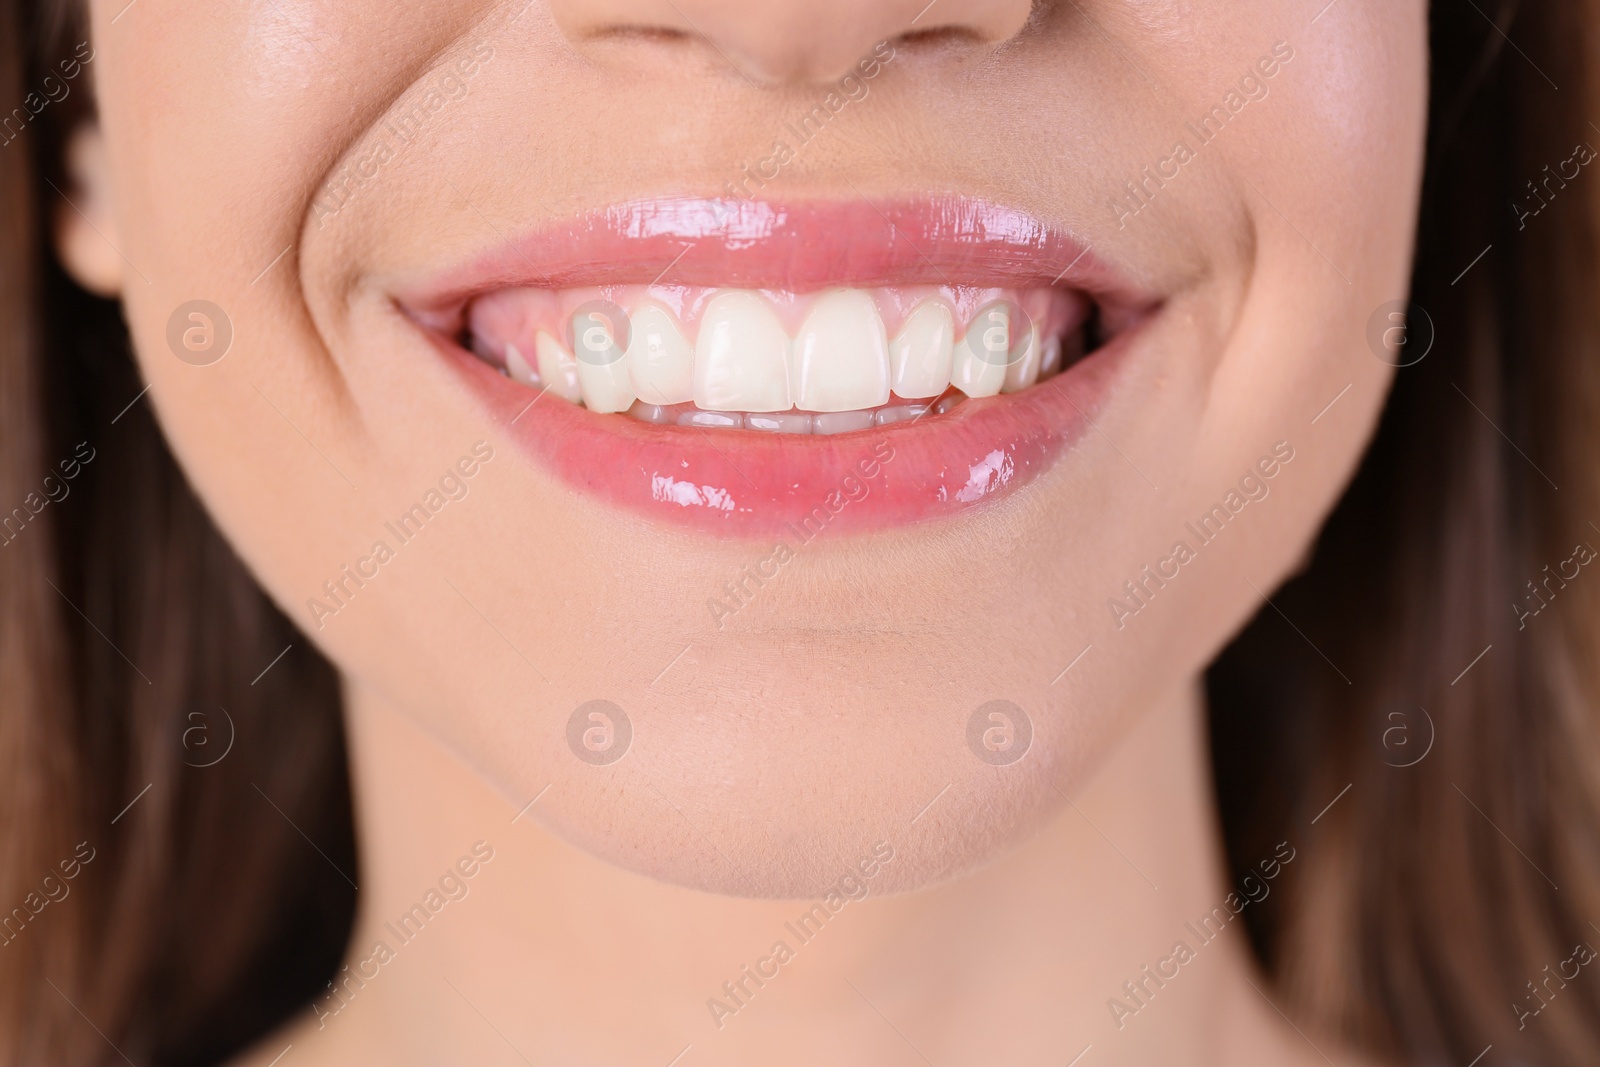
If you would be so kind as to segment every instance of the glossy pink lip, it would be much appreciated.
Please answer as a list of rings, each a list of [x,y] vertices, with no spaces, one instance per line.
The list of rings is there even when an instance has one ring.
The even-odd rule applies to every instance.
[[[1085,242],[1022,211],[971,198],[948,197],[874,203],[864,200],[787,203],[730,199],[669,198],[621,203],[510,240],[461,267],[400,290],[396,299],[412,312],[438,312],[483,291],[516,286],[559,288],[651,283],[813,291],[829,287],[935,284],[1011,287],[1059,285],[1088,292],[1105,308],[1131,310],[1153,304],[1153,295],[1139,290],[1095,255]]]
[[[619,415],[599,415],[554,397],[540,397],[501,376],[457,344],[460,309],[476,293],[514,286],[576,287],[657,282],[809,291],[824,287],[938,283],[981,286],[1063,285],[1093,293],[1103,310],[1134,323],[1158,303],[1094,257],[1081,242],[1021,212],[970,199],[922,199],[875,206],[864,201],[782,205],[768,202],[671,199],[621,204],[524,238],[396,297],[479,393],[495,417],[541,463],[570,486],[647,517],[716,535],[809,540],[822,531],[860,532],[953,515],[1019,489],[1042,473],[1082,434],[1107,393],[1132,328],[1054,378],[1021,393],[968,401],[946,414],[836,436],[800,436],[654,425]]]

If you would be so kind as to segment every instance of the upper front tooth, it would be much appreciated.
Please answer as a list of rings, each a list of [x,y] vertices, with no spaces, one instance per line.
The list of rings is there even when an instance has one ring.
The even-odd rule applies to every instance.
[[[891,383],[894,394],[904,398],[927,398],[941,395],[950,384],[955,324],[950,310],[942,301],[932,300],[919,305],[912,313],[891,346]]]
[[[887,403],[889,396],[889,361],[885,330],[871,295],[860,290],[837,290],[819,297],[806,317],[795,343],[791,367],[791,393],[798,409],[820,412],[837,412],[873,408]]]
[[[626,411],[636,399],[629,378],[626,359],[614,336],[611,325],[602,314],[581,311],[572,317],[571,324],[575,345],[578,378],[585,406],[598,413],[612,413]]]
[[[952,383],[969,397],[986,397],[998,394],[1005,382],[1010,354],[1010,311],[1004,303],[996,303],[982,308],[969,324],[965,337],[953,354]]]
[[[1018,392],[1033,385],[1038,381],[1041,371],[1041,347],[1037,327],[1031,325],[1023,341],[1024,347],[1020,358],[1016,358],[1007,368],[1002,391],[1008,393]]]
[[[638,396],[648,404],[666,406],[692,401],[694,393],[693,379],[694,351],[683,336],[671,314],[659,306],[647,303],[638,308],[632,316],[627,361],[633,387]]]
[[[764,299],[750,292],[734,290],[721,293],[709,302],[702,315],[695,348],[692,398],[697,407],[707,410],[772,412],[788,410],[791,406],[788,366],[789,339],[780,321]]]
[[[538,331],[535,342],[537,370],[549,391],[575,404],[582,400],[582,392],[579,380],[578,362],[571,352],[557,339],[545,331]]]

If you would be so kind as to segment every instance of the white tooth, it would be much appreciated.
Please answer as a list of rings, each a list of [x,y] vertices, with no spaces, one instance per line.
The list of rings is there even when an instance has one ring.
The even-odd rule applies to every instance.
[[[742,424],[742,416],[737,412],[729,412],[696,410],[683,413],[678,418],[678,425],[683,426],[725,428],[740,428]]]
[[[1054,375],[1061,368],[1062,350],[1061,339],[1055,335],[1043,343],[1039,375],[1041,381]]]
[[[869,410],[859,410],[817,414],[813,418],[813,434],[832,434],[849,432],[869,428],[873,423],[874,413]]]
[[[889,357],[884,327],[872,297],[862,290],[835,290],[816,298],[795,340],[791,366],[791,394],[798,409],[820,412],[845,412],[880,406],[889,400]]]
[[[791,413],[779,414],[752,414],[745,415],[744,421],[745,429],[796,434],[808,434],[812,432],[813,415]]]
[[[1008,366],[1002,391],[1006,393],[1015,393],[1034,385],[1039,379],[1041,372],[1041,348],[1037,328],[1030,326],[1022,355]]]
[[[670,312],[654,304],[643,304],[631,316],[631,335],[627,355],[627,364],[635,394],[649,403],[663,406],[688,402],[693,399],[694,350],[683,336]]]
[[[657,424],[671,423],[676,421],[676,415],[669,407],[647,404],[642,401],[637,401],[626,411],[629,416],[639,420]]]
[[[918,418],[928,413],[931,409],[932,404],[915,404],[911,405],[899,405],[878,410],[874,416],[874,425],[881,426]]]
[[[1010,314],[1005,304],[997,304],[986,308],[968,324],[966,335],[956,348],[953,356],[952,383],[969,397],[986,397],[998,394],[1006,379],[1010,331]]]
[[[546,332],[538,331],[535,341],[538,375],[547,385],[549,391],[573,403],[579,403],[583,398],[578,376],[578,361],[562,343]]]
[[[510,378],[520,384],[534,388],[539,388],[543,385],[537,374],[529,364],[526,359],[515,345],[508,343],[505,350],[505,365]]]
[[[693,400],[697,407],[705,410],[772,412],[787,411],[791,406],[788,369],[789,339],[780,321],[764,299],[748,291],[730,290],[713,297],[703,312],[696,341],[693,374]]]
[[[600,315],[574,315],[571,324],[575,345],[578,377],[585,406],[598,413],[613,413],[626,411],[636,399],[630,382],[625,354],[616,345],[609,323]]]
[[[928,398],[940,395],[950,385],[954,335],[954,325],[951,311],[942,301],[926,301],[914,310],[891,346],[891,383],[894,394],[906,398]]]
[[[966,398],[958,393],[941,399],[934,405],[934,414],[944,414],[957,407],[964,402]]]

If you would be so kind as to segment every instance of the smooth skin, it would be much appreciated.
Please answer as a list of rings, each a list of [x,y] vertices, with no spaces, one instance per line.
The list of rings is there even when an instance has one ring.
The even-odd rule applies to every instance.
[[[344,673],[360,831],[362,904],[352,962],[480,839],[495,858],[335,1016],[303,1016],[248,1059],[293,1062],[644,1062],[715,1063],[1065,1063],[1092,1045],[1084,1064],[1324,1063],[1269,1002],[1236,923],[1120,1027],[1107,1003],[1225,897],[1205,751],[1198,672],[1301,559],[1367,442],[1390,377],[1366,343],[1368,318],[1405,292],[1425,129],[1426,5],[1340,3],[1323,12],[1286,0],[867,3],[842,0],[396,3],[283,0],[198,10],[160,0],[92,2],[99,123],[74,139],[74,210],[62,205],[57,245],[85,286],[122,296],[154,410],[195,487],[263,585]],[[896,57],[764,195],[874,198],[938,192],[986,196],[1067,227],[1163,297],[1085,440],[1024,493],[950,523],[814,543],[720,630],[705,601],[772,547],[653,527],[567,491],[493,422],[389,299],[400,285],[571,213],[645,195],[715,195],[878,41],[888,38]],[[480,440],[494,450],[469,489],[319,630],[305,604]],[[719,1029],[706,1003],[881,841],[895,850],[870,887]],[[1118,618],[1108,604],[1260,463],[1286,447],[1293,455],[1240,514],[1134,616]],[[365,152],[399,104],[487,45],[493,56],[335,212],[325,183]],[[635,727],[630,752],[607,768],[580,763],[565,742],[571,711],[592,698],[617,702]],[[997,769],[966,747],[970,713],[997,698],[1026,709],[1035,734],[1025,759]],[[235,330],[226,358],[205,367],[175,358],[166,337],[173,310],[197,298],[219,304]],[[1136,213],[1119,197],[1182,140],[1193,154]],[[1232,94],[1240,107],[1208,143],[1187,128]]]

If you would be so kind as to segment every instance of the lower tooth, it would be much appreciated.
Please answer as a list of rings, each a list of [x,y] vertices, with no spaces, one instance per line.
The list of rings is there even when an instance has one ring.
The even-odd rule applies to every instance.
[[[917,404],[882,408],[874,414],[874,425],[881,426],[918,418],[932,410],[932,404]]]
[[[809,434],[813,432],[813,416],[809,414],[760,414],[753,413],[745,415],[744,422],[746,428],[752,430],[796,434]]]
[[[832,434],[848,432],[869,428],[873,423],[874,413],[868,409],[842,412],[820,413],[812,416],[814,434]]]
[[[641,401],[636,401],[625,413],[636,419],[656,424],[663,424],[675,422],[676,416],[672,409],[658,405],[647,404]]]
[[[695,410],[681,414],[678,419],[678,425],[705,428],[740,428],[743,421],[741,414],[736,412],[706,411]]]
[[[688,405],[662,406],[636,401],[624,413],[631,418],[656,425],[673,425],[696,428],[743,429],[760,432],[790,434],[839,434],[915,420],[929,414],[943,414],[958,406],[968,398],[963,394],[953,391],[938,400],[894,405],[878,409],[816,414],[792,411],[781,413],[749,413],[700,410]]]

